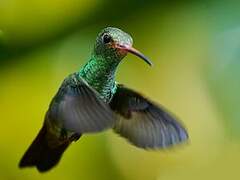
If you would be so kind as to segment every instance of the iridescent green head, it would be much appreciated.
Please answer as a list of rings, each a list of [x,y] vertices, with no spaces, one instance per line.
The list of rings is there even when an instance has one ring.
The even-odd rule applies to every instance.
[[[94,56],[98,57],[102,57],[99,59],[105,60],[111,62],[115,62],[117,63],[121,61],[127,54],[129,52],[139,57],[149,64],[150,65],[152,65],[151,61],[147,59],[144,55],[132,47],[133,42],[132,37],[128,34],[117,28],[111,27],[107,27],[101,31],[97,37],[96,42],[94,48]]]

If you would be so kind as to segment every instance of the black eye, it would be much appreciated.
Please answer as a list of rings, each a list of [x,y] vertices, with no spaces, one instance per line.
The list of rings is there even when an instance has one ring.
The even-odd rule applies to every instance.
[[[104,34],[103,37],[103,42],[106,44],[112,41],[112,37],[110,35],[106,34]]]

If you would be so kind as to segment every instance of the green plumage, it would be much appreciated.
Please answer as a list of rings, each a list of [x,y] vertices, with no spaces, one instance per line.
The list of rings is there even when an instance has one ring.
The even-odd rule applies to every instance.
[[[47,171],[56,165],[64,152],[71,143],[78,140],[83,134],[99,132],[111,128],[134,145],[140,148],[151,149],[164,148],[184,142],[189,138],[186,130],[176,118],[164,108],[149,100],[140,94],[115,82],[115,74],[118,66],[122,59],[129,53],[136,55],[150,65],[152,64],[144,55],[132,47],[133,42],[131,36],[121,30],[116,28],[109,27],[101,31],[97,37],[91,57],[84,67],[77,72],[70,75],[64,80],[61,86],[51,102],[48,110],[46,114],[43,126],[39,133],[20,161],[19,167],[30,167],[34,166],[41,172]]]
[[[116,90],[115,75],[117,64],[115,65],[110,65],[102,60],[99,60],[100,57],[96,58],[97,57],[92,57],[92,59],[80,70],[79,75],[81,77],[92,87],[98,92],[100,96],[104,101],[108,103],[111,99]]]
[[[123,44],[132,44],[132,38],[126,33],[116,28],[106,28],[101,32],[99,33],[98,37],[94,46],[94,50],[90,59],[86,65],[80,70],[79,74],[82,78],[86,80],[89,85],[95,89],[99,93],[101,98],[106,102],[110,102],[111,99],[116,91],[115,73],[118,65],[123,58],[126,54],[125,52],[121,53],[114,48],[108,48],[108,45],[104,44],[103,39],[102,39],[104,34],[111,36],[111,40],[114,41],[120,42]]]

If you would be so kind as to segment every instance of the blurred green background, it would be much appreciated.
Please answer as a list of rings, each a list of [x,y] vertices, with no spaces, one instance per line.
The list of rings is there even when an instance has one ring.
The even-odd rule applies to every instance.
[[[240,111],[239,107],[240,99],[240,84],[239,80],[240,72],[240,2],[232,0],[187,0],[179,1],[147,0],[123,0],[119,1],[101,0],[0,0],[0,117],[1,121],[0,132],[0,179],[45,179],[124,180],[145,180],[236,179],[240,179],[239,165],[240,157]],[[120,66],[117,77],[119,82],[126,84],[167,107],[183,121],[189,131],[190,141],[187,145],[178,146],[171,150],[157,151],[146,151],[134,147],[110,131],[93,135],[84,136],[67,150],[58,166],[47,173],[41,175],[34,169],[17,169],[19,160],[39,130],[50,101],[56,92],[64,77],[77,70],[88,60],[97,34],[105,26],[116,26],[131,34],[134,40],[134,46],[146,54],[154,63],[154,67],[150,68],[133,56],[128,55]]]

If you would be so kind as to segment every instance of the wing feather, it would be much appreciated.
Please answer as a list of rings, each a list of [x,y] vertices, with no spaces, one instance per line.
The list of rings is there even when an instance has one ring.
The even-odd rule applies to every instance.
[[[110,104],[111,108],[119,117],[114,126],[114,130],[122,136],[128,139],[132,143],[137,146],[143,148],[165,148],[177,144],[184,142],[188,139],[188,135],[186,130],[180,122],[171,114],[161,106],[156,104],[145,98],[138,93],[121,85],[118,85],[117,91],[112,100]]]
[[[49,119],[66,130],[82,134],[82,133],[95,132],[101,131],[107,128],[112,128],[115,121],[115,117],[114,114],[107,103],[104,102],[96,91],[90,87],[88,85],[85,81],[76,74],[72,74],[63,83],[50,106],[48,111]]]

